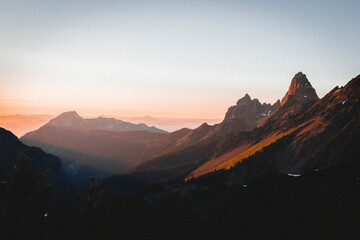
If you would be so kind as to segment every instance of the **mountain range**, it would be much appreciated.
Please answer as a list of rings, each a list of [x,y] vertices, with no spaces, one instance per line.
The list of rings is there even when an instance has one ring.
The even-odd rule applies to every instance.
[[[359,118],[360,106],[358,100],[360,96],[360,77],[353,78],[345,87],[335,88],[324,97],[319,100],[315,92],[304,76],[297,74],[292,81],[290,88],[281,103],[281,107],[266,121],[262,127],[251,132],[239,134],[233,142],[235,146],[230,148],[226,154],[219,154],[215,151],[214,156],[191,173],[187,178],[196,177],[206,174],[215,170],[230,169],[236,166],[237,170],[232,173],[229,181],[244,184],[265,173],[283,173],[298,176],[307,171],[317,171],[349,161],[356,160],[360,152],[356,146],[360,138]]]
[[[135,124],[112,118],[101,117],[89,119],[82,118],[74,111],[69,111],[61,114],[44,125],[37,130],[25,134],[20,140],[26,144],[39,147],[50,153],[60,157],[63,163],[65,173],[71,182],[75,182],[83,186],[88,183],[87,179],[93,175],[101,177],[105,177],[114,174],[119,174],[124,172],[144,154],[142,149],[139,153],[137,149],[146,148],[146,144],[150,141],[154,141],[167,133],[166,131],[154,127],[150,127],[144,124]]]
[[[225,119],[222,123],[211,126],[205,123],[193,130],[184,128],[174,132],[168,133],[154,127],[149,128],[144,124],[133,124],[110,118],[101,117],[94,119],[84,119],[75,112],[66,112],[53,119],[37,130],[24,135],[21,139],[25,144],[39,147],[50,153],[60,157],[63,162],[65,171],[71,182],[83,182],[79,179],[86,179],[92,175],[103,177],[123,173],[154,158],[173,153],[190,147],[205,140],[213,141],[230,134],[247,129],[248,130],[255,127],[254,123],[268,115],[280,106],[279,100],[273,105],[260,103],[257,99],[253,100],[247,95],[238,101],[236,106],[231,107],[227,113]],[[185,161],[180,168],[188,169]]]
[[[19,139],[7,130],[0,128],[0,221],[2,236],[8,235],[35,236],[56,236],[60,239],[84,238],[95,239],[117,239],[121,237],[128,239],[157,238],[172,239],[192,238],[203,239],[261,239],[265,238],[316,239],[359,239],[360,215],[359,201],[360,167],[359,161],[360,149],[360,74],[343,87],[336,87],[320,99],[305,74],[300,72],[294,76],[284,97],[273,104],[261,103],[247,94],[228,109],[222,122],[212,125],[205,123],[194,129],[185,128],[169,133],[157,129],[106,118],[88,120],[81,117],[75,112],[67,112],[51,120],[43,126]],[[29,157],[32,170],[46,172],[46,181],[54,186],[54,199],[39,207],[38,202],[43,199],[42,195],[18,194],[11,198],[12,190],[22,193],[28,186],[27,181],[22,181],[16,186],[12,177],[20,172],[19,157],[23,153]],[[19,222],[24,222],[27,230],[18,232]],[[101,184],[92,178],[89,186],[89,176],[100,177]],[[73,189],[81,191],[78,199]],[[22,204],[34,200],[34,205]],[[41,187],[45,182],[34,183]],[[41,196],[29,198],[20,196]]]
[[[134,168],[133,172],[159,171],[164,172],[169,171],[168,179],[172,176],[171,169],[178,168],[179,177],[188,180],[222,170],[233,170],[229,176],[228,181],[234,184],[246,184],[252,181],[257,177],[271,173],[281,173],[299,175],[306,171],[313,171],[342,163],[346,160],[351,161],[358,157],[359,150],[356,146],[360,139],[359,118],[360,112],[358,99],[360,94],[360,77],[353,78],[345,87],[336,87],[320,100],[305,74],[300,73],[295,75],[285,96],[272,106],[259,104],[256,99],[252,100],[248,95],[238,101],[237,105],[230,108],[223,122],[210,128],[232,129],[224,136],[221,130],[212,135],[185,149],[162,155],[140,164]]]
[[[26,144],[39,147],[61,158],[67,175],[73,176],[70,182],[76,182],[85,176],[96,175],[105,177],[125,173],[148,182],[169,180],[176,178],[189,180],[223,170],[233,170],[227,181],[236,184],[247,184],[257,177],[267,173],[285,173],[299,175],[308,170],[325,168],[331,165],[336,165],[342,159],[337,157],[345,148],[351,157],[357,149],[353,143],[358,141],[359,93],[359,76],[350,81],[345,87],[337,87],[320,100],[305,74],[299,72],[292,79],[288,90],[284,97],[273,104],[260,103],[258,99],[253,99],[247,94],[228,109],[222,122],[214,125],[203,124],[193,130],[184,128],[174,132],[168,133],[154,127],[150,128],[143,124],[136,125],[109,118],[84,119],[75,112],[63,113],[39,129],[25,135],[20,139]],[[333,146],[338,139],[343,139],[340,143]]]

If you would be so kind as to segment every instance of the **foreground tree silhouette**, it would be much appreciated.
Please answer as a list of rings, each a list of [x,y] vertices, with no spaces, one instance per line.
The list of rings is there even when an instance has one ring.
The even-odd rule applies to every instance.
[[[80,192],[79,195],[82,202],[82,206],[80,209],[80,225],[79,223],[80,231],[81,236],[86,238],[84,239],[99,239],[105,236],[102,228],[99,226],[104,226],[103,217],[99,206],[101,202],[100,198],[103,192],[103,191],[99,189],[101,184],[95,177],[90,177],[90,182],[89,186],[84,193]]]
[[[29,162],[29,158],[22,151],[18,160],[18,164],[14,166],[16,168],[14,173],[12,175],[9,182],[3,182],[1,185],[0,194],[1,198],[0,213],[0,222],[2,230],[11,238],[19,238],[26,237],[26,239],[37,238],[42,238],[47,232],[41,229],[46,223],[49,207],[49,200],[53,193],[51,184],[45,182],[44,178],[47,171],[41,172],[36,172],[32,170]]]

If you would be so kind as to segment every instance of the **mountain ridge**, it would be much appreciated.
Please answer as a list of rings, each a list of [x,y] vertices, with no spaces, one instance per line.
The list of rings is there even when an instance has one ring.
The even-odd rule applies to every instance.
[[[239,147],[230,151],[228,157],[222,155],[219,159],[214,158],[205,164],[211,164],[213,161],[213,168],[207,168],[203,165],[188,176],[188,179],[192,177],[197,177],[212,172],[212,170],[229,169],[237,166],[238,171],[232,173],[232,178],[238,180],[230,182],[246,184],[257,175],[257,177],[263,173],[272,171],[291,174],[295,173],[299,174],[310,169],[332,166],[342,163],[343,158],[339,156],[345,152],[349,155],[345,159],[349,160],[359,155],[354,144],[360,140],[360,133],[359,116],[360,108],[358,100],[360,96],[360,77],[358,76],[348,83],[345,87],[341,88],[336,87],[321,99],[311,104],[304,104],[304,108],[300,109],[292,115],[287,114],[280,110],[264,126],[263,133],[255,138],[248,147],[243,144],[239,144]],[[331,143],[337,139],[342,139],[343,143],[338,142],[336,146]],[[222,165],[216,165],[215,162],[223,161]],[[326,152],[333,152],[332,156]],[[325,162],[319,163],[320,159]],[[277,120],[281,119],[281,124]],[[282,118],[283,114],[287,117]]]
[[[113,118],[108,118],[100,116],[96,118],[90,118],[86,119],[82,117],[75,111],[69,111],[65,112],[50,120],[46,125],[60,127],[69,128],[75,131],[83,131],[100,130],[117,131],[115,132],[122,131],[143,131],[156,132],[167,133],[167,131],[157,128],[153,126],[150,127],[143,123],[135,124],[117,119]]]
[[[193,158],[189,152],[186,156],[180,152],[174,152],[145,162],[135,168],[134,171],[165,171],[179,165],[173,163],[178,158],[183,158],[183,161],[192,162],[192,167],[187,168],[190,173],[182,172],[186,179],[197,177],[223,169],[230,169],[237,165],[241,166],[241,162],[254,156],[261,153],[265,149],[270,149],[282,143],[287,146],[281,154],[284,157],[279,157],[276,161],[278,165],[272,166],[266,163],[262,162],[263,165],[280,172],[287,173],[302,171],[308,167],[308,163],[314,160],[311,156],[307,156],[304,161],[300,156],[299,151],[309,152],[314,151],[315,147],[325,148],[325,141],[322,136],[328,134],[326,129],[328,123],[318,116],[326,115],[327,111],[331,113],[336,113],[335,109],[337,106],[324,102],[332,93],[341,90],[335,89],[320,100],[311,84],[307,79],[305,74],[300,72],[293,77],[289,89],[283,98],[277,109],[269,115],[259,120],[259,124],[251,130],[243,129],[227,134],[222,137],[214,135],[207,141],[210,147],[200,157],[196,155],[198,150],[195,144],[183,150],[185,152],[192,151]],[[359,90],[357,77],[349,82],[344,89],[351,89],[351,87]],[[247,94],[243,98],[239,100],[237,105],[241,106],[249,102],[252,98]],[[349,103],[346,97],[336,104],[343,105]],[[206,144],[205,139],[199,143],[198,149],[205,149],[200,144]],[[313,146],[311,151],[307,148],[311,141]],[[167,168],[161,168],[156,162],[160,162]],[[344,115],[336,115],[338,119],[344,118]],[[290,156],[294,156],[292,161],[286,159]],[[291,142],[295,146],[287,145],[287,141]],[[357,102],[352,102],[351,108]],[[318,112],[312,111],[315,107]],[[241,173],[246,176],[249,173]],[[351,114],[357,115],[356,111]],[[259,172],[268,171],[264,169]],[[336,129],[342,125],[338,125]]]
[[[341,103],[336,100],[339,94],[352,88],[358,89],[359,81],[355,79],[351,80],[344,88],[335,88],[320,100],[305,74],[299,72],[292,78],[288,90],[282,99],[277,101],[273,104],[260,103],[258,99],[253,99],[247,94],[238,100],[234,106],[229,107],[222,122],[214,125],[203,124],[195,129],[184,129],[168,134],[150,132],[145,135],[137,130],[132,134],[115,134],[105,130],[90,131],[87,136],[76,133],[70,133],[76,135],[63,135],[62,142],[52,142],[53,146],[50,150],[55,146],[69,147],[74,146],[67,139],[84,143],[82,147],[76,150],[87,149],[96,150],[106,143],[108,151],[115,149],[119,150],[115,155],[122,161],[126,159],[130,162],[128,174],[134,174],[138,177],[145,176],[151,177],[145,181],[163,181],[177,177],[189,179],[225,169],[229,170],[241,164],[251,158],[256,158],[267,149],[277,149],[282,143],[285,147],[279,154],[279,158],[272,158],[273,165],[258,160],[245,164],[241,174],[243,182],[254,178],[247,166],[256,169],[262,169],[257,173],[262,173],[269,170],[292,173],[300,172],[307,168],[313,157],[309,155],[302,155],[301,152],[316,152],[315,147],[327,149],[325,135],[332,131],[328,126],[333,120],[325,118],[330,113],[336,114],[338,105],[345,106],[351,102],[352,106],[357,103],[341,96]],[[49,139],[49,135],[36,139],[34,134],[32,139],[23,139],[27,141],[42,140],[45,144]],[[78,118],[75,113],[69,113],[76,122]],[[345,118],[346,114],[336,115],[338,119]],[[259,162],[270,169],[259,168]],[[53,135],[58,138],[65,131]],[[93,156],[98,156],[106,154],[99,152]],[[335,129],[342,127],[341,122]],[[132,152],[124,156],[124,152]],[[333,102],[337,102],[334,106]]]

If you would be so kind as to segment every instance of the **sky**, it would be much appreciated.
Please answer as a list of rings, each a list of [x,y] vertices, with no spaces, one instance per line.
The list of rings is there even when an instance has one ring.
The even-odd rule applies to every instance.
[[[225,1],[170,1],[162,1],[58,0],[54,1],[48,0],[0,0],[0,115],[23,114],[44,114],[57,115],[64,111],[75,110],[81,115],[95,115],[142,116],[185,118],[203,118],[222,119],[228,107],[235,104],[237,100],[247,93],[263,102],[273,103],[284,96],[294,75],[300,71],[304,72],[321,98],[336,86],[342,86],[360,73],[360,1]]]

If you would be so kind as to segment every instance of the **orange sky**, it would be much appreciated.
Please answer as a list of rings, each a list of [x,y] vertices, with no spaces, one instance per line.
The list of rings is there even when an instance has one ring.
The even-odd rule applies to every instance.
[[[14,3],[5,0],[0,9],[0,115],[21,114],[44,114],[57,115],[65,111],[74,110],[84,116],[112,115],[133,117],[149,115],[157,117],[222,119],[230,106],[247,93],[263,102],[272,103],[285,95],[292,78],[299,71],[305,73],[320,97],[338,85],[343,85],[359,74],[360,52],[358,41],[360,34],[359,13],[359,3],[346,4],[334,2],[329,4],[313,1],[286,4],[273,2],[241,1],[213,1],[203,4],[190,1],[143,1],[140,5],[134,1],[74,1],[69,4],[63,1],[29,1],[21,0]]]
[[[199,93],[199,97],[194,96],[190,97],[185,95],[189,99],[181,99],[179,94],[175,93],[175,101],[170,95],[168,101],[162,101],[152,98],[128,101],[123,100],[109,99],[96,100],[89,98],[89,101],[81,100],[65,101],[52,99],[46,100],[32,100],[20,99],[16,100],[10,99],[0,99],[0,115],[26,114],[30,115],[37,114],[42,114],[57,115],[65,111],[75,110],[80,114],[86,116],[113,115],[131,117],[149,115],[155,117],[186,118],[223,118],[227,110],[230,106],[235,105],[237,100],[245,95],[245,91],[236,92],[231,90],[223,90],[219,89],[219,91],[209,91],[209,93]]]

